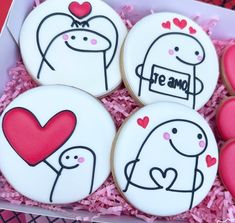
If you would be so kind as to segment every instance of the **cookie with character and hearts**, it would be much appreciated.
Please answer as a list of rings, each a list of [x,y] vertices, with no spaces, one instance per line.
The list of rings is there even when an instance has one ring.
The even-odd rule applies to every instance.
[[[120,63],[119,59],[121,47],[127,32],[127,28],[118,14],[108,5],[102,1],[91,0],[87,1],[77,0],[69,0],[63,1],[51,0],[47,0],[32,11],[24,23],[20,37],[20,45],[22,57],[25,65],[27,69],[34,79],[41,85],[58,84],[62,84],[76,87],[86,91],[95,96],[100,97],[106,95],[114,90],[121,84]]]

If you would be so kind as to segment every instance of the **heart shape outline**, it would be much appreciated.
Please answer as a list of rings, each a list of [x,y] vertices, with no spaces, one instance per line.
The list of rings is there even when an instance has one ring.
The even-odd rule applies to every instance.
[[[70,138],[72,136],[77,124],[77,120],[76,116],[72,111],[66,110],[61,111],[50,118],[44,126],[41,125],[37,118],[30,110],[21,107],[17,107],[10,110],[5,114],[3,118],[2,125],[3,132],[8,142],[14,150],[28,165],[33,167],[37,165],[46,159],[63,146]]]
[[[184,29],[187,25],[187,21],[184,19],[180,20],[179,18],[174,18],[173,21],[175,25],[181,29]]]
[[[149,121],[150,121],[148,116],[143,117],[145,118],[141,118],[137,119],[137,121],[138,125],[145,129],[146,129],[149,123]]]
[[[92,11],[92,4],[91,6],[90,2],[84,2],[81,4],[78,2],[74,2],[76,1],[69,3],[69,10],[73,15],[79,19],[82,19],[88,16]]]
[[[178,175],[177,171],[173,168],[169,168],[165,169],[165,170],[164,172],[161,168],[155,167],[153,167],[150,171],[149,173],[151,178],[158,187],[163,189],[164,187],[160,184],[158,182],[155,178],[153,174],[154,170],[155,171],[161,172],[159,173],[161,174],[163,179],[166,179],[167,177],[167,173],[169,173],[169,171],[173,172],[175,176],[174,177],[172,180],[172,181],[169,186],[164,189],[169,190],[174,184],[178,176]]]

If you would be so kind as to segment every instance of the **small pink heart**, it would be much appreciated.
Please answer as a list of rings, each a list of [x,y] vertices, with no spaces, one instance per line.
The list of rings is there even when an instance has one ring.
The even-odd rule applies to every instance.
[[[171,29],[171,25],[170,21],[166,21],[168,22],[163,22],[162,25],[163,28],[167,29]]]
[[[149,121],[149,117],[145,116],[144,118],[139,118],[137,121],[138,125],[145,129],[146,129],[147,125],[148,127]]]
[[[189,30],[190,34],[196,34],[197,31],[195,31],[197,30],[192,27],[190,27]]]
[[[174,18],[173,21],[175,25],[181,29],[184,29],[187,25],[187,21],[184,19],[181,20],[177,18]]]
[[[215,157],[211,157],[210,155],[207,155],[206,158],[207,167],[209,168],[215,165],[217,161]]]

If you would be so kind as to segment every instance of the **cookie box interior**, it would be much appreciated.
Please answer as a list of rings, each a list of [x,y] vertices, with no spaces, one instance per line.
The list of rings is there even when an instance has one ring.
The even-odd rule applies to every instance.
[[[133,16],[136,21],[145,15],[149,14],[152,12],[161,12],[163,11],[176,12],[194,19],[196,18],[197,22],[202,25],[205,26],[212,21],[216,21],[216,25],[213,29],[211,36],[218,40],[230,39],[235,37],[235,29],[231,29],[231,27],[235,27],[235,15],[234,11],[229,10],[192,0],[151,0],[145,1],[127,0],[123,1],[119,0],[106,0],[106,2],[116,9],[119,13],[123,6],[128,5],[134,6],[134,13],[129,16]],[[0,58],[0,95],[8,79],[7,77],[8,69],[15,64],[20,55],[17,46],[20,28],[26,15],[32,7],[34,0],[13,0],[9,9],[9,13],[6,17],[5,25],[4,25],[0,34],[0,52],[5,56]],[[105,222],[116,223],[120,222],[133,223],[144,222],[133,217],[121,216],[122,217],[108,216],[103,216],[97,217],[97,214],[93,214],[86,211],[66,212],[58,212],[47,210],[40,208],[14,204],[9,203],[5,201],[0,201],[0,209],[11,210],[31,214],[55,217],[59,217],[72,220],[88,220],[92,219],[96,222]]]

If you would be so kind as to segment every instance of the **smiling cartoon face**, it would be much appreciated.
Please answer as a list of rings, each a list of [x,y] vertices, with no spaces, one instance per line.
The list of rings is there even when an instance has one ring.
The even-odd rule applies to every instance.
[[[67,32],[62,34],[61,37],[67,47],[71,49],[71,50],[83,52],[101,52],[106,51],[111,48],[111,43],[109,39],[98,33],[93,31],[82,29],[77,29],[75,30],[71,30]]]
[[[194,37],[190,35],[183,33],[169,33],[171,34],[166,34],[161,36],[155,43],[153,47],[157,47],[161,48],[162,53],[171,60],[173,59],[174,60],[187,65],[195,66],[201,64],[205,59],[205,52],[203,47],[201,43]]]
[[[162,135],[163,139],[169,142],[169,144],[175,151],[184,156],[192,157],[201,155],[207,148],[208,142],[207,136],[206,135],[203,129],[197,124],[191,121],[185,120],[174,120],[168,122],[160,127],[162,132]]]
[[[93,156],[90,150],[86,148],[80,147],[74,147],[66,150],[60,155],[59,162],[61,166],[62,167],[66,169],[74,169],[80,166],[85,164],[87,162],[91,160],[93,160]]]

